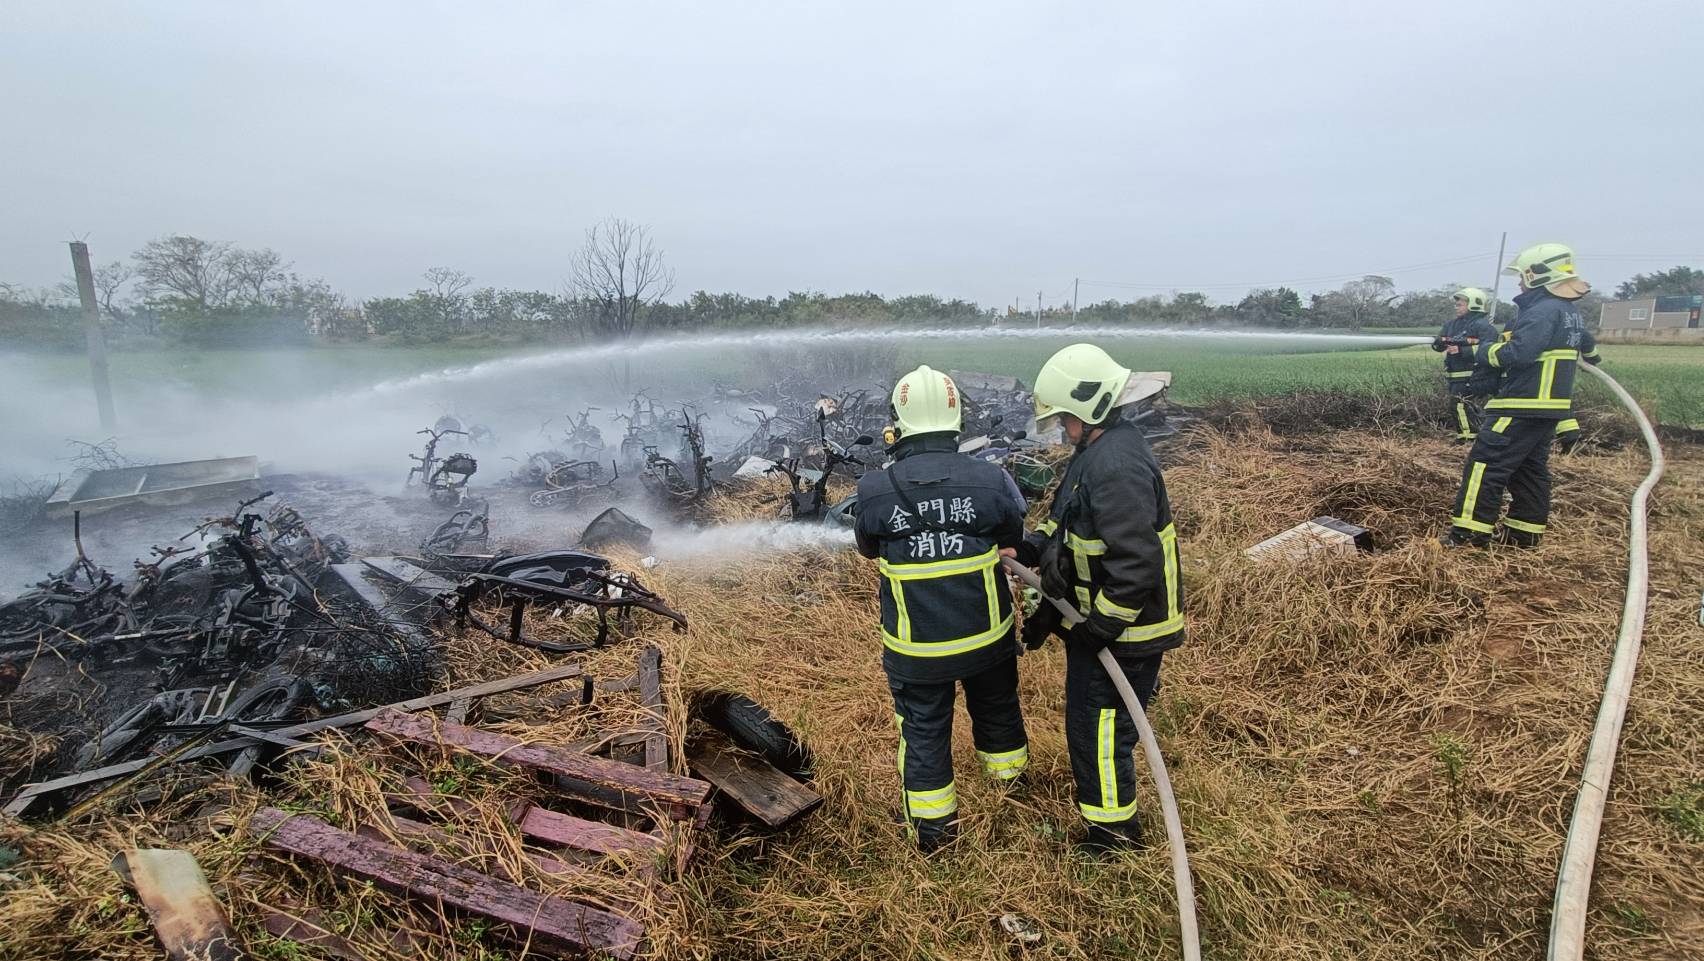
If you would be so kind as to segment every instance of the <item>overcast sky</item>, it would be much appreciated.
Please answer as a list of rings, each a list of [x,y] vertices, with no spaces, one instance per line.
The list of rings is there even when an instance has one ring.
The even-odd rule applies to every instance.
[[[269,247],[356,297],[412,290],[427,266],[458,266],[483,284],[557,290],[587,225],[612,213],[648,224],[679,275],[676,290],[931,292],[994,304],[1068,299],[1073,276],[1084,278],[1083,301],[1190,288],[1233,302],[1249,284],[1326,288],[1363,272],[1390,272],[1403,288],[1490,280],[1499,231],[1509,230],[1511,247],[1551,239],[1575,244],[1586,276],[1607,288],[1633,272],[1704,260],[1704,3],[1592,0],[1347,2],[885,3],[605,3],[6,2],[0,8],[0,281],[47,286],[67,273],[66,240],[85,235],[102,263],[168,232]]]

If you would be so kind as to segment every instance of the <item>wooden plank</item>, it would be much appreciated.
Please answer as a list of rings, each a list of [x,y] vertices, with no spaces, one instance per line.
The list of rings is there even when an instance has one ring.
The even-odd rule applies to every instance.
[[[641,654],[639,662],[640,700],[647,713],[645,725],[648,729],[644,750],[644,765],[649,771],[667,771],[667,741],[661,685],[661,650],[654,645],[647,645]]]
[[[364,557],[360,563],[403,589],[427,595],[435,595],[455,590],[456,585],[442,577],[401,558],[392,556]]]
[[[296,738],[326,730],[360,725],[387,711],[412,712],[441,706],[462,697],[478,698],[531,687],[579,676],[582,668],[576,663],[568,663],[525,674],[482,683],[373,708],[315,720],[272,730],[273,735]],[[61,790],[97,783],[137,772],[151,762],[149,758],[114,765],[25,786],[4,810],[7,815],[20,818],[36,800]],[[180,760],[186,760],[227,753],[252,746],[255,739],[245,736],[222,741],[186,752]]]
[[[228,729],[231,734],[253,738],[290,751],[318,751],[320,745],[312,744],[280,734],[276,731],[261,729],[233,723]]]
[[[341,873],[424,902],[430,909],[443,905],[459,911],[485,916],[513,928],[517,939],[555,949],[601,951],[619,959],[632,958],[644,933],[642,926],[628,918],[590,906],[540,894],[447,861],[340,830],[311,815],[294,815],[272,808],[262,808],[250,821],[250,832],[260,836],[268,847],[325,864]]]
[[[632,917],[643,891],[643,885],[632,880],[611,875],[581,864],[576,864],[537,851],[523,850],[523,855],[542,873],[571,878],[582,884],[599,889],[601,898],[617,913]],[[414,841],[429,847],[441,847],[465,856],[477,854],[464,839],[435,826],[391,813],[392,834],[405,842]],[[357,835],[389,843],[391,837],[376,826],[364,825],[357,828]],[[514,873],[502,858],[494,859],[496,868],[503,878],[519,884],[524,882],[524,878]],[[625,894],[607,894],[609,888],[617,889]]]
[[[693,771],[717,787],[725,797],[769,827],[779,828],[806,814],[822,802],[821,796],[798,782],[760,757],[739,750],[726,736],[716,733],[696,741],[688,752],[688,764]]]
[[[310,912],[315,916],[299,918],[268,906],[262,906],[260,910],[262,919],[262,928],[276,937],[294,942],[314,949],[340,961],[366,961],[365,957],[356,950],[351,943],[327,928],[323,920],[317,916],[317,912]]]
[[[186,851],[169,849],[127,849],[112,861],[112,869],[133,886],[146,909],[165,954],[172,961],[240,961],[244,954],[218,900],[211,890],[204,874],[192,855]]]
[[[605,790],[581,793],[582,798],[617,809],[649,814],[653,808],[673,820],[689,820],[706,801],[711,786],[702,781],[627,765],[550,745],[532,743],[475,728],[447,724],[435,727],[431,718],[388,711],[365,723],[366,729],[409,742],[463,751],[557,776],[559,785],[583,783]]]
[[[606,856],[648,855],[662,852],[666,847],[665,842],[656,836],[605,823],[579,818],[532,805],[517,823],[523,835],[536,840]]]

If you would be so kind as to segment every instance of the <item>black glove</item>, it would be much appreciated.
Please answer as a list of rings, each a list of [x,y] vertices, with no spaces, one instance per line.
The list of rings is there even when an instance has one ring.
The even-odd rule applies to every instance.
[[[1025,618],[1021,634],[1023,649],[1031,651],[1038,649],[1044,645],[1050,636],[1058,631],[1062,623],[1062,615],[1054,605],[1044,598],[1036,611]]]
[[[1124,624],[1098,614],[1092,614],[1089,618],[1071,629],[1066,639],[1068,648],[1081,651],[1093,656],[1113,642],[1123,633]]]
[[[1018,543],[1015,547],[1016,555],[1015,560],[1020,564],[1033,570],[1039,562],[1041,553],[1040,548],[1026,538]]]
[[[1603,359],[1600,353],[1595,353],[1591,355],[1582,355],[1581,360],[1594,367],[1602,365]]]
[[[1063,571],[1060,542],[1057,538],[1048,541],[1042,550],[1035,568],[1040,577],[1042,594],[1063,599],[1072,597],[1074,592]]]
[[[1446,348],[1447,344],[1446,339],[1442,335],[1438,335],[1433,338],[1431,349],[1437,352],[1443,352]]]

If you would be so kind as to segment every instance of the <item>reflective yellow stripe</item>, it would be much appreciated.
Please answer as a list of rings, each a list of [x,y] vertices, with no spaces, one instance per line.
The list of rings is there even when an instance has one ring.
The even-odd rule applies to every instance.
[[[1084,553],[1092,555],[1106,554],[1107,546],[1104,540],[1081,537],[1073,533],[1067,532],[1067,542],[1075,550],[1080,550]]]
[[[1500,363],[1497,356],[1508,341],[1504,340],[1492,345],[1488,349],[1486,355],[1486,360],[1488,364],[1494,367],[1501,367]]]
[[[955,813],[957,808],[955,783],[951,783],[940,789],[925,791],[906,791],[907,813],[914,818],[932,819],[944,817]]]
[[[1523,410],[1527,409],[1536,410],[1566,410],[1570,408],[1571,402],[1570,398],[1548,399],[1508,398],[1495,398],[1488,402],[1487,408],[1505,410],[1512,409]]]
[[[896,610],[896,626],[899,632],[898,639],[903,642],[909,642],[912,635],[911,623],[904,595],[903,584],[896,580],[891,583]]]
[[[1513,418],[1505,416],[1495,421],[1492,428],[1492,432],[1500,434],[1504,432],[1508,426],[1512,423]]]
[[[896,729],[899,733],[899,743],[897,759],[897,767],[902,785],[904,776],[906,749],[906,742],[903,731],[904,720],[902,715],[895,713]]]
[[[996,641],[1012,628],[1014,621],[1013,616],[1008,616],[989,630],[966,637],[935,642],[912,642],[907,637],[903,639],[883,631],[883,639],[886,647],[898,653],[920,657],[936,657],[962,653],[978,649]]]
[[[1540,361],[1541,373],[1537,399],[1544,400],[1551,399],[1556,367],[1557,359],[1543,354]]]
[[[1118,805],[1115,755],[1116,737],[1116,709],[1106,708],[1100,710],[1098,723],[1097,754],[1101,807],[1114,807]]]
[[[1140,610],[1122,606],[1108,599],[1104,593],[1094,595],[1093,608],[1103,614],[1126,621],[1133,621],[1140,615]]]
[[[1026,768],[1028,761],[1027,745],[1011,751],[992,753],[978,751],[978,755],[982,762],[985,772],[998,780],[1009,780],[1018,776]]]
[[[1464,379],[1472,377],[1473,371],[1469,370],[1467,371],[1446,371],[1446,377],[1449,379]]]
[[[1165,558],[1164,572],[1166,583],[1168,606],[1168,621],[1177,619],[1181,613],[1179,599],[1179,558],[1174,524],[1169,524],[1159,533]]]
[[[1453,525],[1489,534],[1492,530],[1491,526],[1478,521],[1473,518],[1486,464],[1482,462],[1474,462],[1467,485],[1460,516],[1451,518]],[[1499,430],[1511,418],[1503,418],[1493,430]]]
[[[1542,352],[1539,357],[1540,361],[1547,360],[1577,360],[1579,357],[1579,350],[1571,348],[1566,348],[1562,349],[1555,349]]]
[[[1547,525],[1523,521],[1512,517],[1506,517],[1502,520],[1505,526],[1518,531],[1535,534],[1542,534],[1546,529]]]
[[[896,564],[883,559],[879,561],[879,570],[892,580],[903,581],[937,578],[972,572],[984,568],[994,568],[999,560],[997,549],[991,549],[981,554],[962,558],[916,564]]]
[[[1057,521],[1051,518],[1037,524],[1036,529],[1037,532],[1045,535],[1050,536],[1057,530]]]
[[[1130,803],[1119,807],[1097,806],[1079,803],[1079,811],[1085,819],[1092,822],[1107,823],[1116,823],[1126,821],[1135,815],[1137,805],[1133,799]]]
[[[1089,560],[1090,556],[1098,556],[1106,553],[1107,547],[1104,541],[1097,539],[1089,539],[1080,537],[1068,531],[1065,539],[1072,552],[1076,575],[1081,582],[1088,582],[1093,578]]]
[[[1085,586],[1076,586],[1075,591],[1077,596],[1078,608],[1079,612],[1086,617],[1092,611],[1091,594],[1090,589]]]
[[[1097,761],[1099,781],[1100,804],[1087,804],[1079,802],[1079,811],[1085,819],[1094,822],[1109,823],[1125,821],[1135,815],[1136,803],[1134,798],[1121,806],[1118,801],[1116,750],[1116,709],[1102,709],[1099,713],[1099,720],[1097,732]]]
[[[1165,620],[1154,624],[1133,626],[1124,630],[1117,639],[1120,642],[1142,642],[1165,636],[1183,628],[1183,618],[1181,613],[1169,617]]]
[[[1466,407],[1464,403],[1457,401],[1455,407],[1458,417],[1458,421],[1461,433],[1464,436],[1471,431],[1471,426],[1468,419]]]
[[[1556,429],[1556,433],[1565,433],[1580,430],[1580,425],[1577,419],[1571,418],[1567,418],[1557,422]]]
[[[991,566],[983,571],[983,584],[987,605],[987,622],[992,625],[999,621],[999,596],[995,573],[995,567]]]

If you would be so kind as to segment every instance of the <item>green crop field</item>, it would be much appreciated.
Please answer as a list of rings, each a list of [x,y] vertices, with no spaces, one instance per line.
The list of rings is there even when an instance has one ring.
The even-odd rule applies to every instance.
[[[1247,342],[1141,338],[1103,343],[1115,357],[1139,370],[1170,370],[1175,377],[1171,396],[1180,403],[1197,404],[1223,397],[1271,396],[1298,390],[1323,389],[1370,392],[1405,384],[1441,369],[1440,356],[1423,345],[1390,348],[1352,342],[1335,349],[1323,349],[1317,341],[1286,342],[1252,336]],[[1665,424],[1704,428],[1704,346],[1607,345],[1601,348],[1608,371]],[[991,342],[967,346],[930,344],[908,355],[936,366],[1009,374],[1031,382],[1043,359],[1062,342]],[[1590,378],[1584,388],[1586,398],[1611,403],[1607,390]]]

